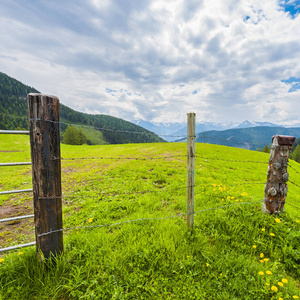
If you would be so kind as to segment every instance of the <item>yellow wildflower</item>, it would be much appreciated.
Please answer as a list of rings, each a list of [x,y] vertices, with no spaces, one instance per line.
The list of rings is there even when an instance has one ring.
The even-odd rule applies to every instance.
[[[274,237],[276,235],[274,233],[270,233],[270,236]]]
[[[269,271],[266,271],[267,276],[268,275],[271,275],[272,273],[272,272],[268,270]]]
[[[267,262],[269,261],[269,258],[264,258],[264,261]]]
[[[236,198],[235,197],[231,197],[232,200]]]
[[[262,253],[260,253],[260,258],[263,258],[264,256],[264,254]]]
[[[188,259],[190,256],[187,256]]]
[[[19,252],[18,255],[22,255],[23,253],[24,252]]]
[[[265,232],[265,228],[262,228],[262,232]]]
[[[283,300],[283,298],[279,297],[278,300]]]
[[[261,263],[264,263],[264,260],[260,260]]]
[[[256,249],[258,247],[255,245],[253,245],[253,248]]]
[[[299,223],[299,220],[296,220],[297,223]]]
[[[0,263],[2,263],[4,260],[5,259],[0,259]]]
[[[294,294],[293,299],[299,299],[299,297],[295,295]]]
[[[222,273],[220,273],[220,276],[222,276]]]
[[[266,283],[266,286],[270,286],[270,284],[268,283]]]
[[[283,287],[283,283],[282,282],[278,282],[278,286]]]
[[[206,266],[209,267],[209,265],[210,264],[206,263]]]
[[[262,271],[261,270],[258,274],[262,276],[264,275],[264,272]]]
[[[287,283],[289,281],[287,279],[283,278],[282,281],[283,283]]]
[[[280,223],[281,222],[279,218],[275,218],[275,222],[278,223]]]
[[[90,224],[93,220],[93,218],[89,218],[88,221]]]
[[[279,289],[275,286],[272,286],[271,289],[272,291],[277,292],[278,290]]]

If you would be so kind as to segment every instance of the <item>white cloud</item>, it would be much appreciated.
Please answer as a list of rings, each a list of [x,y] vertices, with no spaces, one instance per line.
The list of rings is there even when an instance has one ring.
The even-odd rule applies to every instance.
[[[292,17],[273,0],[225,0],[132,1],[89,0],[84,2],[76,0],[26,3],[19,1],[0,3],[0,59],[1,71],[43,92],[58,96],[64,104],[84,112],[109,114],[129,120],[136,118],[159,121],[177,121],[186,119],[186,112],[196,111],[198,120],[217,121],[234,121],[253,120],[291,123],[297,120],[299,108],[299,90],[290,92],[291,85],[280,81],[291,77],[300,78],[300,16]],[[106,89],[118,91],[112,94]]]

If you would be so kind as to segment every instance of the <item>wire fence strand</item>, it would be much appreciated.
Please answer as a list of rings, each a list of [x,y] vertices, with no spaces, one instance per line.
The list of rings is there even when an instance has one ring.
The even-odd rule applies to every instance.
[[[146,218],[142,218],[131,220],[123,221],[115,223],[112,223],[100,225],[87,225],[71,227],[64,228],[56,230],[54,230],[44,233],[38,235],[39,237],[48,235],[64,231],[76,230],[92,228],[99,228],[115,226],[131,223],[136,222],[155,220],[165,220],[180,217],[204,212],[211,211],[219,209],[223,209],[239,205],[246,205],[260,203],[264,201],[262,200],[258,200],[260,201],[242,202],[236,203],[217,207],[211,208],[207,208],[193,212],[188,214],[184,213],[177,213],[179,214],[163,217]]]

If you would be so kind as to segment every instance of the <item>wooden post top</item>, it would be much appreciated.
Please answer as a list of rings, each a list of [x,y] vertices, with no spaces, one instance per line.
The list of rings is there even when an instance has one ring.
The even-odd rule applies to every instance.
[[[283,145],[292,146],[296,138],[292,136],[276,135],[272,137],[272,141],[275,139],[273,138],[277,138],[278,143],[279,145]]]

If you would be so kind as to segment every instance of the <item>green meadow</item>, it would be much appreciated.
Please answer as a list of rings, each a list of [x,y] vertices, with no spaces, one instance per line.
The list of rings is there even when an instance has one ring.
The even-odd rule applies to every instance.
[[[221,299],[300,299],[300,221],[300,187],[290,183],[284,212],[279,215],[265,214],[261,212],[269,154],[210,144],[196,144],[195,226],[193,230],[186,228],[186,143],[157,143],[153,144],[139,144],[84,146],[61,145],[64,231],[64,252],[62,256],[44,263],[37,260],[35,246],[0,254],[0,299]],[[33,220],[23,220],[19,222],[0,223],[0,248],[34,241],[34,231]],[[29,136],[0,135],[0,162],[30,161]],[[30,166],[1,167],[0,180],[0,191],[32,188]],[[33,213],[31,193],[0,195],[0,218]],[[300,164],[290,160],[289,179],[297,185],[300,181]]]

